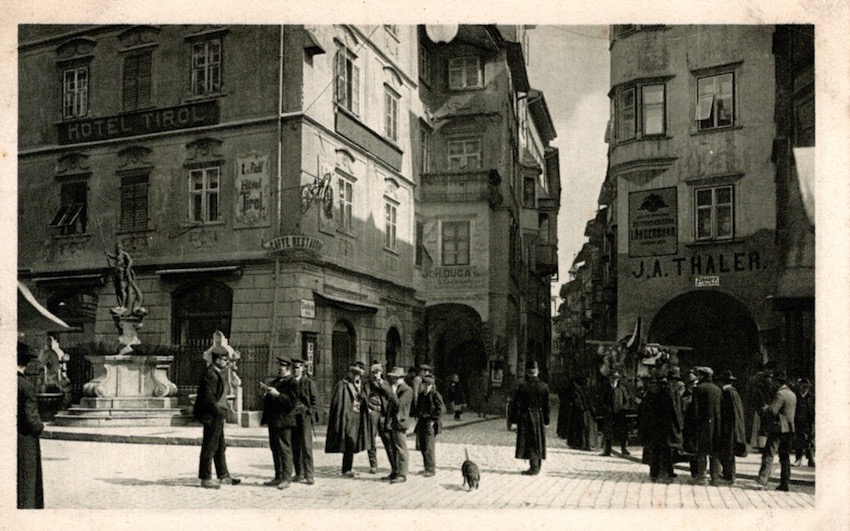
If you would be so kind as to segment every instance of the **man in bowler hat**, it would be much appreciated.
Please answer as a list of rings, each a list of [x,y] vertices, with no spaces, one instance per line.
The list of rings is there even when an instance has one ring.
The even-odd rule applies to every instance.
[[[549,386],[538,379],[539,369],[537,361],[531,359],[526,366],[526,380],[518,386],[511,403],[509,422],[517,425],[517,433],[515,459],[529,459],[530,466],[528,470],[522,472],[523,475],[535,475],[539,474],[542,462],[546,457],[546,444],[545,429],[549,424]]]
[[[280,489],[285,489],[290,486],[293,474],[293,431],[297,426],[295,407],[297,400],[297,388],[292,376],[291,368],[292,364],[290,359],[278,357],[279,376],[272,381],[270,385],[259,383],[264,391],[264,404],[261,425],[268,425],[270,449],[272,453],[275,472],[274,478],[263,485],[274,486]]]
[[[17,432],[17,509],[44,509],[42,466],[39,439],[44,427],[39,415],[35,388],[25,375],[25,370],[28,364],[36,357],[25,343],[18,341],[17,346],[17,377],[18,387]]]
[[[229,353],[223,346],[217,345],[211,349],[212,361],[200,382],[193,410],[194,417],[203,425],[203,435],[199,467],[199,475],[202,487],[217,489],[223,484],[238,485],[242,480],[230,476],[227,466],[225,453],[226,447],[224,432],[224,427],[228,405],[225,389],[224,378],[221,371],[226,367],[229,361]],[[211,478],[211,461],[214,461],[218,482],[214,482]]]

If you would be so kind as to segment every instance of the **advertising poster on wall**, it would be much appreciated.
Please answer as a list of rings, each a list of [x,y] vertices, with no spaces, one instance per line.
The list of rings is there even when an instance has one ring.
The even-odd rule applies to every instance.
[[[269,210],[269,156],[252,153],[248,156],[237,158],[236,163],[236,173],[235,182],[237,199],[234,205],[235,228],[258,227],[266,227],[270,225]]]
[[[677,188],[666,188],[633,192],[629,194],[629,257],[659,256],[676,254],[678,250],[677,242],[678,234]]]

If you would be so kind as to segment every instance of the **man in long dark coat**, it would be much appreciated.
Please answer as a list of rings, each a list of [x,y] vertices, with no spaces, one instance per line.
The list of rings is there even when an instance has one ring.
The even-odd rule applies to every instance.
[[[594,416],[592,408],[581,385],[581,378],[575,377],[570,380],[566,404],[568,409],[566,416],[565,436],[569,447],[582,450],[590,450],[592,442],[591,437],[591,426],[594,422]]]
[[[797,393],[797,405],[795,413],[795,461],[792,466],[801,466],[802,457],[804,452],[807,459],[807,466],[812,467],[816,466],[813,454],[814,431],[815,411],[815,401],[814,394],[811,389],[811,381],[807,378],[802,378],[798,385],[799,389]]]
[[[263,485],[275,486],[280,490],[290,487],[294,467],[293,456],[293,431],[297,425],[295,411],[298,389],[291,373],[291,359],[278,357],[279,376],[268,385],[263,386],[265,393],[261,425],[267,425],[268,429],[270,450],[272,454],[275,472],[274,478]]]
[[[428,375],[422,379],[422,387],[416,403],[416,414],[417,422],[414,430],[416,434],[417,443],[423,457],[423,465],[424,469],[422,475],[426,477],[434,477],[436,465],[435,448],[436,436],[440,433],[441,429],[440,417],[445,410],[445,403],[440,393],[434,388],[434,376]]]
[[[217,345],[211,351],[212,361],[200,382],[193,410],[193,415],[203,426],[203,435],[199,466],[199,475],[202,487],[217,489],[222,484],[238,485],[242,480],[230,476],[226,461],[226,445],[224,433],[224,428],[228,406],[223,375],[221,371],[229,363],[229,353],[224,347]],[[211,461],[214,461],[216,472],[219,482],[214,482],[211,478]]]
[[[643,421],[646,435],[649,457],[650,477],[653,482],[659,481],[667,483],[671,479],[673,449],[682,449],[682,423],[681,402],[676,388],[669,383],[665,375],[666,369],[659,367],[655,372],[642,403]]]
[[[627,449],[628,429],[628,422],[627,415],[630,404],[630,398],[628,390],[620,383],[620,374],[617,370],[609,374],[609,383],[601,385],[600,394],[600,413],[602,417],[602,428],[604,440],[604,449],[600,456],[611,456],[613,440],[617,440],[621,445],[621,454],[626,455],[631,455]]]
[[[537,362],[532,360],[527,363],[525,382],[519,385],[511,402],[511,409],[509,417],[509,423],[517,425],[517,433],[515,459],[529,459],[530,466],[528,470],[522,472],[523,475],[535,475],[539,474],[542,462],[546,457],[546,444],[545,429],[549,424],[550,419],[549,390],[548,385],[538,379],[539,369]]]
[[[406,482],[406,477],[408,472],[409,456],[406,440],[406,433],[413,422],[411,412],[413,400],[413,389],[404,382],[404,369],[400,367],[394,367],[387,375],[392,393],[388,397],[388,410],[384,428],[388,435],[392,452],[391,462],[392,470],[390,475],[383,478],[393,484]]]
[[[30,361],[35,358],[26,344],[17,342],[17,380],[18,384],[17,425],[17,509],[44,509],[42,466],[39,437],[44,427],[38,412],[37,397],[35,388],[25,375],[25,370]]]
[[[312,485],[314,481],[313,450],[313,422],[318,420],[317,402],[318,403],[316,388],[314,382],[304,371],[304,361],[296,358],[292,360],[293,378],[296,390],[296,398],[294,410],[296,425],[292,433],[293,460],[295,475],[294,481],[298,482],[302,481],[308,485]]]
[[[706,464],[710,463],[709,473],[712,485],[716,485],[720,475],[720,453],[722,445],[721,428],[721,418],[722,390],[712,381],[713,371],[710,367],[697,367],[696,372],[699,382],[693,392],[692,404],[695,427],[696,476],[695,480],[697,484],[705,485],[709,483],[706,473]]]
[[[341,474],[347,477],[356,477],[353,468],[353,455],[373,447],[374,441],[369,436],[369,413],[366,384],[361,380],[365,371],[357,365],[350,365],[349,374],[337,383],[332,391],[325,447],[325,453],[343,453]]]
[[[379,436],[384,446],[390,464],[392,467],[392,450],[388,432],[384,428],[388,410],[388,397],[392,392],[388,382],[383,377],[383,366],[375,360],[370,368],[371,375],[366,379],[367,389],[367,400],[369,412],[368,438],[371,442],[367,451],[370,466],[369,473],[376,474],[378,469],[377,448],[375,444],[375,437]]]
[[[746,435],[744,407],[740,395],[733,386],[736,379],[730,370],[725,370],[720,380],[722,385],[721,424],[722,444],[720,458],[723,479],[734,483],[736,474],[736,456],[746,456]]]
[[[674,457],[675,462],[688,462],[691,478],[697,478],[697,469],[695,457],[696,447],[696,435],[697,431],[693,405],[693,392],[699,380],[693,371],[688,371],[683,378],[684,389],[681,395],[681,404],[683,420],[683,446],[678,459]]]

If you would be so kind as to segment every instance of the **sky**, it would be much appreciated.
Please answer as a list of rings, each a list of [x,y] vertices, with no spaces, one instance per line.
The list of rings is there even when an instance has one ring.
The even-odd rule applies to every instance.
[[[607,161],[607,144],[603,141],[609,114],[609,43],[607,26],[540,26],[529,31],[529,76],[531,87],[543,91],[558,137],[550,143],[559,149],[561,189],[561,203],[558,221],[558,236],[559,270],[558,281],[552,285],[553,294],[557,294],[562,284],[569,280],[568,272],[576,255],[585,241],[584,232],[587,221],[596,216],[598,194],[606,173]]]

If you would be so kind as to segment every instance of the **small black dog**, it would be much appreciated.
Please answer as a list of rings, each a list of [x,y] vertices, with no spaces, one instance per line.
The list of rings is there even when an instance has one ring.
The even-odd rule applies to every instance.
[[[478,488],[480,480],[480,472],[477,464],[470,460],[468,454],[466,447],[465,450],[465,456],[466,458],[462,465],[461,469],[464,480],[463,486],[469,486],[469,490]]]

